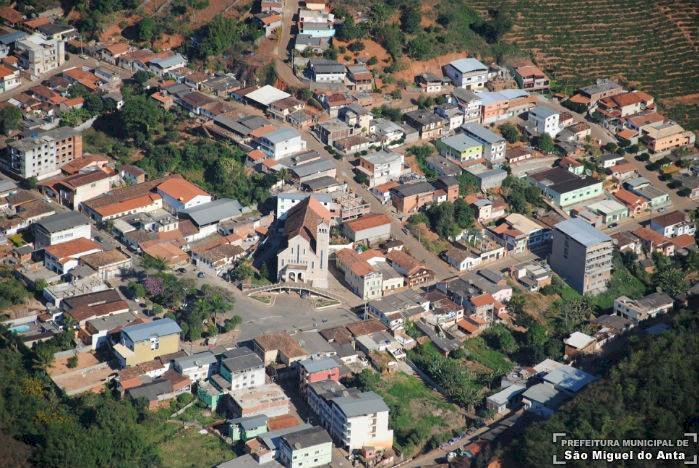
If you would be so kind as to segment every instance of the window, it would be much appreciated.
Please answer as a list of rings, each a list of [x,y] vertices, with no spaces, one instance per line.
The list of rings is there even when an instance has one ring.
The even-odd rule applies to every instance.
[[[159,349],[159,338],[157,337],[151,337],[150,340],[150,348],[151,350],[155,350]]]

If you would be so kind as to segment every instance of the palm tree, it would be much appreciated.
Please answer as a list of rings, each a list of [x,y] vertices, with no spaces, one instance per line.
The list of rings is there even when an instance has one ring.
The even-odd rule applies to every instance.
[[[45,345],[37,347],[34,354],[33,363],[34,368],[43,370],[51,366],[54,360],[54,349],[50,346]]]

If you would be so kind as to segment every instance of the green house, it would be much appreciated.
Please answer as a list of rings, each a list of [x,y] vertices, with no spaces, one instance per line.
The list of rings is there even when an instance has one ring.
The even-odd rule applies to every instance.
[[[244,417],[233,419],[229,421],[229,434],[233,442],[236,442],[240,440],[245,441],[256,437],[268,431],[267,424],[268,419],[266,415],[255,415],[257,416]]]
[[[224,395],[225,395],[230,387],[230,383],[225,381],[220,374],[214,374],[212,377],[205,381],[200,382],[197,389],[197,397],[212,410],[217,410],[219,399]]]
[[[436,144],[440,154],[448,158],[461,162],[475,160],[483,157],[483,145],[476,140],[462,133],[451,136],[445,137],[437,141]]]

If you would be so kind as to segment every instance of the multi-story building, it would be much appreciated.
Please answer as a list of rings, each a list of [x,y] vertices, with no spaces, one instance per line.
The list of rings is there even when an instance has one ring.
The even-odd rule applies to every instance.
[[[404,119],[407,124],[419,131],[419,138],[425,140],[431,140],[440,137],[448,131],[449,129],[445,119],[434,113],[424,110],[417,110],[404,114]]]
[[[338,62],[332,60],[318,59],[311,59],[308,63],[308,74],[315,82],[322,83],[344,83],[347,73],[346,67]]]
[[[518,213],[512,213],[505,218],[502,223],[497,226],[488,228],[491,236],[508,251],[515,253],[523,252],[527,250],[536,252],[540,252],[546,249],[551,238],[551,234],[550,229]]]
[[[560,114],[556,111],[548,106],[538,105],[530,110],[528,114],[528,121],[534,128],[538,134],[547,134],[552,137],[556,137],[562,128],[559,121]]]
[[[336,262],[338,269],[344,273],[344,278],[353,292],[364,300],[371,300],[382,296],[382,276],[381,272],[375,270],[362,256],[352,249],[342,249],[336,253]]]
[[[455,87],[464,88],[475,91],[484,89],[488,80],[489,72],[488,67],[476,59],[472,58],[463,58],[451,62],[444,67],[444,72],[451,80]]]
[[[521,89],[506,89],[499,91],[482,91],[475,93],[480,101],[480,121],[483,125],[487,125],[514,117],[531,109],[536,103],[536,97]]]
[[[32,79],[36,79],[41,75],[56,69],[65,63],[65,41],[60,39],[47,40],[41,34],[34,34],[21,40],[16,41],[15,46],[15,51],[18,57],[20,67],[28,70]]]
[[[60,174],[60,167],[83,156],[82,137],[80,132],[68,127],[62,127],[43,132],[31,137],[9,143],[9,158],[4,160],[4,164],[7,170],[23,178],[35,177],[39,180]]]
[[[222,358],[219,371],[221,376],[229,383],[228,389],[235,390],[245,389],[258,387],[265,384],[265,368],[262,359],[252,349],[245,347],[239,347],[225,352]]]
[[[217,366],[217,360],[214,354],[210,351],[204,351],[187,356],[176,358],[173,362],[173,368],[181,374],[187,377],[193,382],[197,382],[205,380],[211,377]]]
[[[309,384],[308,393],[309,405],[337,445],[351,452],[367,447],[382,450],[392,448],[393,431],[388,428],[389,409],[381,397],[373,392],[361,392],[355,388],[347,388],[340,384],[329,380]]]
[[[179,342],[181,329],[175,321],[169,318],[164,318],[155,321],[128,326],[122,329],[119,343],[113,345],[114,354],[121,367],[131,366],[152,360],[158,357],[179,351]]]
[[[42,185],[41,189],[44,194],[53,197],[61,203],[75,210],[80,209],[82,202],[95,198],[109,191],[113,182],[117,179],[117,174],[108,168],[104,170],[99,169],[88,172],[81,172],[71,175],[59,180],[53,184]]]
[[[91,239],[91,229],[89,221],[85,216],[80,213],[73,211],[66,211],[54,214],[42,219],[34,224],[34,248],[40,249],[50,245],[54,245],[80,238]]]
[[[283,243],[277,257],[277,277],[282,281],[309,283],[316,287],[326,288],[328,283],[327,277],[328,273],[329,250],[330,212],[325,208],[313,197],[308,197],[288,211],[284,227],[283,238]]]
[[[653,124],[648,125],[643,128],[641,138],[647,146],[651,153],[661,153],[669,151],[675,148],[693,145],[696,138],[693,132],[684,130],[681,126],[673,122],[658,122]]]
[[[607,290],[607,284],[611,277],[613,242],[610,237],[594,228],[586,222],[578,218],[573,218],[560,222],[554,226],[551,252],[549,262],[553,270],[562,277],[576,290],[582,294],[596,294]]]
[[[632,320],[636,324],[647,319],[656,317],[658,315],[666,313],[673,309],[674,303],[673,299],[665,293],[660,292],[656,292],[639,299],[634,299],[624,296],[620,296],[614,300],[614,313]]]
[[[437,141],[436,145],[441,155],[459,162],[466,162],[475,160],[483,157],[483,144],[480,142],[463,133],[460,133],[455,135],[444,137]]]
[[[300,389],[304,396],[307,385],[316,382],[330,380],[338,382],[340,378],[340,364],[334,357],[324,357],[322,358],[311,358],[302,360],[298,362],[299,379]]]
[[[286,468],[308,468],[331,465],[332,460],[332,450],[333,446],[332,441],[326,430],[320,427],[313,427],[294,432],[284,435],[280,438],[278,451],[280,461]]]
[[[549,79],[537,66],[531,65],[524,65],[522,66],[514,67],[514,77],[520,88],[531,91],[545,91],[549,89]]]
[[[306,142],[298,131],[292,128],[283,128],[279,129],[274,129],[259,136],[255,140],[258,149],[264,152],[267,156],[277,160],[306,150]]]
[[[19,86],[21,83],[20,73],[18,69],[4,65],[0,65],[0,93],[3,93]]]
[[[382,150],[371,154],[360,156],[359,160],[359,164],[356,168],[356,170],[366,175],[368,179],[368,184],[370,188],[383,184],[392,180],[396,180],[403,174],[404,155]]]
[[[391,190],[391,199],[393,204],[400,213],[407,214],[411,214],[434,202],[434,197],[435,187],[427,182],[419,182],[410,184],[403,184]]]
[[[506,142],[504,138],[496,134],[481,125],[469,123],[462,126],[465,134],[483,145],[483,157],[492,164],[499,164],[505,160],[506,146]]]

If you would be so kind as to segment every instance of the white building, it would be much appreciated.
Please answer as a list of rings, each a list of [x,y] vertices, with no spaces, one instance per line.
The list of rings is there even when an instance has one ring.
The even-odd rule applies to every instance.
[[[331,195],[326,193],[291,192],[286,192],[277,194],[276,218],[283,221],[286,217],[289,210],[300,203],[307,198],[312,197],[325,208],[329,211],[333,211],[333,200]]]
[[[34,34],[22,40],[18,40],[15,44],[15,51],[19,59],[18,63],[21,68],[27,69],[30,74],[32,79],[36,79],[41,75],[56,69],[65,63],[65,41],[59,39],[53,40],[46,40],[41,34]]]
[[[366,175],[369,181],[369,187],[374,187],[399,178],[403,172],[404,156],[401,154],[383,150],[360,157],[359,164],[356,168],[356,170]]]
[[[306,150],[307,144],[298,131],[292,128],[282,128],[270,132],[256,138],[257,147],[271,158],[278,160]]]
[[[624,296],[619,297],[614,300],[614,313],[632,320],[636,324],[647,319],[656,317],[658,315],[666,313],[673,309],[674,303],[673,299],[665,293],[657,292],[638,299],[634,299]]]
[[[245,347],[240,347],[225,352],[221,361],[220,370],[221,376],[231,384],[231,390],[236,390],[254,388],[265,385],[265,370],[263,361],[256,353],[249,348]]]
[[[173,361],[173,366],[176,371],[182,375],[187,377],[193,382],[197,382],[208,379],[212,375],[217,363],[217,359],[211,351],[205,351],[188,356],[177,358]]]
[[[157,191],[163,200],[164,206],[171,211],[176,213],[202,205],[210,203],[212,199],[211,195],[202,189],[181,177],[181,176],[169,178],[157,187]]]
[[[513,401],[527,389],[521,385],[514,384],[486,398],[486,404],[487,408],[494,411],[498,414],[506,414],[511,407]]]
[[[308,399],[309,406],[316,414],[322,426],[326,428],[337,446],[341,447],[351,452],[367,447],[372,447],[380,450],[392,448],[393,431],[388,428],[389,414],[389,408],[380,396],[373,392],[361,392],[355,388],[347,388],[340,384],[329,380],[309,384]]]
[[[506,149],[506,142],[503,137],[494,133],[488,129],[480,125],[473,123],[468,123],[461,126],[466,135],[474,139],[483,145],[483,157],[492,164],[502,163],[505,159]]]
[[[0,93],[3,93],[17,87],[21,84],[20,71],[17,69],[3,65],[0,65]]]
[[[553,138],[555,138],[562,129],[559,121],[560,113],[549,107],[540,105],[531,109],[528,114],[528,122],[533,125],[538,134],[547,134]]]
[[[466,88],[472,90],[482,90],[487,82],[489,71],[488,67],[476,59],[472,58],[463,58],[451,62],[444,67],[444,72],[452,81],[454,87]]]
[[[40,249],[50,245],[54,245],[70,241],[79,238],[91,239],[91,227],[88,219],[80,213],[73,211],[68,211],[64,212],[60,212],[44,218],[34,224],[34,245],[35,249]]]

